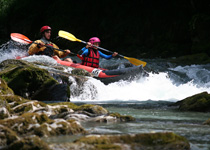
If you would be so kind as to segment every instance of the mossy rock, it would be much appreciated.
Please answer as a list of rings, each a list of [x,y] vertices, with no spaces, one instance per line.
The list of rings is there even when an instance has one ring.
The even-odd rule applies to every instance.
[[[209,125],[210,127],[210,119],[206,120],[203,124],[205,125]]]
[[[9,128],[21,135],[28,134],[29,134],[31,130],[30,130],[29,126],[33,124],[39,124],[48,123],[52,123],[53,121],[47,117],[48,116],[44,114],[30,113],[26,113],[16,118],[13,118],[5,120],[0,120],[0,124],[1,124],[8,127]]]
[[[7,118],[11,116],[8,110],[4,107],[0,107],[0,119],[3,119]]]
[[[30,101],[31,100],[28,100],[20,96],[15,95],[11,95],[1,96],[0,94],[0,99],[6,101],[10,107],[12,109],[7,109],[10,110],[11,114],[13,112],[12,108],[16,106]]]
[[[191,111],[206,112],[210,112],[210,94],[206,93],[208,92],[202,92],[204,93],[200,93],[186,98],[181,101],[177,102],[179,105],[179,110],[186,111]]]
[[[125,149],[125,147],[130,147],[131,150],[137,149],[148,150],[152,149],[159,150],[167,150],[165,149],[175,150],[179,149],[180,150],[190,150],[190,145],[186,138],[175,134],[171,132],[168,132],[164,133],[149,133],[130,135],[95,135],[83,137],[75,141],[74,144],[80,145],[85,144],[87,149],[92,149],[90,148],[96,149],[108,149],[111,147],[114,149]]]
[[[12,108],[13,112],[16,113],[20,115],[27,112],[32,112],[34,111],[34,107],[37,108],[42,107],[40,108],[45,107],[48,105],[42,102],[36,101],[28,101],[28,102],[20,104]]]
[[[68,108],[75,110],[79,109],[79,106],[75,105],[74,103],[68,102],[60,102],[58,103],[50,103],[47,105],[54,106],[63,105],[68,106]]]
[[[108,111],[104,108],[101,106],[89,104],[86,104],[79,106],[78,110],[86,111],[93,114],[100,115],[107,115],[108,113]]]
[[[12,149],[16,150],[14,149],[21,150],[50,150],[50,149],[47,143],[46,143],[39,138],[40,137],[35,136],[33,137],[26,137],[19,140],[16,140],[16,141],[9,145],[8,149],[9,149],[13,150]]]
[[[135,121],[135,118],[131,116],[125,115],[121,115],[118,113],[110,113],[109,116],[115,117],[122,122]]]
[[[55,98],[55,90],[60,89],[63,93],[59,97],[65,97],[66,101],[66,97],[70,98],[69,87],[58,83],[49,73],[47,70],[39,68],[33,64],[22,60],[6,60],[4,61],[0,63],[0,67],[3,71],[0,71],[0,77],[6,81],[9,87],[13,90],[15,94],[29,99],[46,100],[54,100]],[[64,99],[60,98],[59,100],[63,100]]]
[[[12,130],[5,126],[1,125],[0,126],[0,147],[6,145],[8,145],[19,139],[18,135]]]
[[[75,111],[86,111],[93,114],[100,115],[107,115],[108,113],[108,111],[104,108],[98,105],[86,104],[79,106],[75,105],[74,103],[68,102],[61,102],[57,103],[51,103],[48,105],[55,106],[62,105],[69,106],[67,107]]]
[[[12,94],[13,96],[14,93],[12,89],[8,87],[7,83],[2,79],[0,77],[0,95],[3,95],[1,94],[5,95]]]
[[[5,111],[8,111],[8,113],[11,113],[12,111],[9,104],[8,103],[4,98],[6,96],[1,96],[0,94],[0,108],[2,108],[2,111],[0,111],[0,119],[3,119],[9,117],[4,115],[5,113]],[[4,110],[5,108],[6,110]]]
[[[81,76],[91,76],[91,74],[87,71],[83,69],[77,68],[75,69],[74,69],[70,72],[74,75]]]

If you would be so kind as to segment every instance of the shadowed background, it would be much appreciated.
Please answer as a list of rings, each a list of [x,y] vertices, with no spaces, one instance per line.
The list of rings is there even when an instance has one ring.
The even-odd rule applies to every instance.
[[[79,39],[86,41],[91,37],[98,36],[102,42],[100,46],[118,52],[127,56],[147,58],[160,58],[176,57],[193,54],[201,53],[205,53],[210,56],[210,1],[206,0],[198,1],[200,0],[173,0],[169,1],[163,0],[132,0],[128,1],[114,0],[107,0],[101,1],[91,0],[76,0],[78,1],[69,0],[0,0],[0,42],[3,43],[10,39],[10,33],[21,33],[33,40],[40,38],[39,30],[44,25],[48,25],[52,27],[52,40],[61,48],[68,48],[74,52],[76,52],[81,49],[84,45],[80,43],[71,42],[64,39],[56,38],[59,30],[64,30],[73,34]]]

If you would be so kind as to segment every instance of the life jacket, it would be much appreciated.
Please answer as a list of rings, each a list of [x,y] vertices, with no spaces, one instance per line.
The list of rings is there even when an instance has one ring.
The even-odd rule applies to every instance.
[[[95,50],[95,52],[93,49],[89,48],[88,51],[88,55],[86,56],[83,55],[82,61],[82,65],[88,66],[96,68],[100,67],[99,66],[99,59],[100,55],[98,51],[99,50]]]
[[[43,55],[50,56],[50,57],[54,55],[54,49],[50,47],[46,47],[43,51],[40,51],[35,54],[38,55]],[[52,42],[51,42],[47,40],[43,37],[44,38],[39,39],[44,43],[46,44],[44,45],[48,45],[53,47],[53,46]]]

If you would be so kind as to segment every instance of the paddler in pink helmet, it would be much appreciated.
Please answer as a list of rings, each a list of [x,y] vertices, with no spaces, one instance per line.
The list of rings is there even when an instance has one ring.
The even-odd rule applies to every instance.
[[[89,41],[85,47],[81,49],[80,54],[82,51],[82,65],[90,66],[91,67],[98,68],[99,66],[99,58],[101,57],[106,59],[110,59],[115,56],[119,54],[116,52],[115,52],[111,55],[107,55],[98,50],[98,48],[94,46],[99,46],[101,41],[100,40],[98,37],[93,37],[89,39]]]

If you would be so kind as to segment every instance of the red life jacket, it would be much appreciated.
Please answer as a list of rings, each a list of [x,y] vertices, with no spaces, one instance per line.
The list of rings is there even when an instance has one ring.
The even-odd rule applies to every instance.
[[[94,50],[90,48],[88,50],[89,55],[88,53],[88,56],[84,56],[84,54],[82,60],[82,65],[88,66],[96,68],[100,67],[99,66],[99,59],[100,55],[97,49],[94,53]]]

